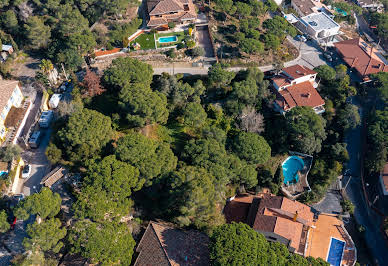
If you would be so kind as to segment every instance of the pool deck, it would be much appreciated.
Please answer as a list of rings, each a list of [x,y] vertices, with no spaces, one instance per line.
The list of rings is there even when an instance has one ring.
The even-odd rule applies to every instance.
[[[299,181],[293,184],[289,185],[282,183],[281,189],[284,194],[288,197],[292,199],[296,199],[297,198],[305,192],[310,191],[311,191],[311,189],[309,185],[307,180],[307,176],[310,170],[312,164],[312,160],[313,160],[312,156],[305,155],[294,152],[290,152],[290,156],[297,156],[304,160],[304,165],[303,169],[299,171]]]
[[[345,248],[343,254],[341,265],[354,265],[356,258],[356,251],[355,246],[349,235],[346,231],[343,226],[343,222],[334,215],[328,214],[320,214],[314,225],[315,225],[315,228],[311,228],[308,235],[307,246],[305,254],[306,257],[311,256],[315,258],[321,257],[326,259],[330,248],[330,242],[332,237],[345,242],[346,243]]]

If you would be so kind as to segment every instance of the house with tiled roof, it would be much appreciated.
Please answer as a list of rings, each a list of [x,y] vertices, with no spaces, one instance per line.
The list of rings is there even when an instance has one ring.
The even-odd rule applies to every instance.
[[[23,97],[20,87],[19,81],[13,80],[0,80],[0,144],[6,139],[7,129],[13,126],[15,118],[13,117],[18,116],[18,110],[22,107]]]
[[[283,114],[295,107],[300,106],[307,106],[312,107],[317,114],[321,114],[325,111],[324,106],[325,102],[319,94],[316,89],[318,85],[315,81],[317,73],[314,71],[302,65],[296,65],[281,69],[281,73],[272,78],[271,81],[273,86],[273,90],[276,96],[276,100],[274,102],[274,109]]]
[[[330,214],[319,214],[303,203],[283,197],[265,193],[255,195],[244,195],[235,197],[228,201],[224,209],[224,214],[227,222],[242,222],[248,224],[256,231],[264,235],[268,241],[274,241],[282,243],[288,247],[289,251],[306,257],[311,256],[317,258],[321,258],[333,265],[354,265],[356,261],[356,253],[354,243],[344,227],[342,221]]]
[[[210,261],[208,244],[209,246],[209,239],[207,235],[201,232],[194,230],[183,230],[172,227],[165,224],[158,223],[151,221],[148,225],[146,230],[135,251],[139,253],[134,264],[136,266],[157,266],[200,265],[209,265]]]
[[[349,67],[356,71],[359,77],[365,80],[369,80],[369,75],[374,74],[380,72],[388,72],[388,62],[386,58],[370,45],[360,37],[354,39],[342,41],[334,44],[338,53],[346,63]]]
[[[147,0],[147,7],[149,19],[147,26],[153,28],[166,27],[169,22],[173,22],[179,24],[187,24],[195,22],[197,16],[194,5],[192,0]]]
[[[334,15],[332,11],[324,4],[320,1],[314,0],[291,0],[291,7],[297,12],[299,16],[303,17],[311,14],[314,13],[324,12],[330,16],[334,17]]]

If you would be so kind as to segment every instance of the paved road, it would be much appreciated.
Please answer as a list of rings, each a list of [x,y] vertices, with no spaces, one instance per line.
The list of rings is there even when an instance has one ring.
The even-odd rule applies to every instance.
[[[325,64],[329,64],[331,63],[326,61],[322,54],[322,52],[316,44],[310,41],[304,42],[300,42],[288,36],[288,40],[298,49],[300,49],[300,54],[297,59],[287,62],[284,64],[286,67],[291,66],[297,64],[303,65],[310,68],[314,68],[321,65]],[[160,74],[164,72],[168,73],[172,75],[174,74],[181,73],[187,75],[207,75],[208,71],[208,67],[176,67],[172,64],[171,66],[162,68],[154,67],[154,74]],[[272,65],[258,67],[263,72],[269,71],[273,69]],[[229,68],[229,70],[237,72],[245,67],[232,67],[234,68]]]
[[[51,129],[47,129],[43,138],[38,149],[33,149],[23,152],[22,156],[23,160],[24,160],[32,166],[31,173],[30,177],[24,182],[24,187],[21,189],[25,196],[29,196],[29,195],[38,191],[41,187],[40,182],[45,175],[49,172],[51,166],[45,154],[45,151],[48,145],[51,133]]]
[[[366,243],[368,246],[373,257],[378,261],[379,265],[387,265],[388,259],[388,247],[384,239],[380,230],[380,226],[381,218],[373,211],[368,207],[363,194],[362,186],[360,177],[361,171],[362,132],[362,127],[360,126],[349,132],[346,137],[347,148],[350,158],[348,165],[348,169],[350,169],[350,175],[353,176],[346,189],[347,194],[355,206],[354,216],[358,224],[363,225],[366,229],[365,233]],[[354,97],[353,103],[360,107],[361,106]],[[346,177],[343,182],[346,183],[349,177]],[[362,109],[360,108],[360,113],[362,116]]]

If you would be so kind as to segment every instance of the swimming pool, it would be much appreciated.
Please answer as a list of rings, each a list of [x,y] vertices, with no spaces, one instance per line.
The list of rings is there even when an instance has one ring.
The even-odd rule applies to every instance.
[[[160,42],[158,43],[165,43],[176,42],[178,40],[177,36],[168,36],[166,37],[159,37],[158,41]]]
[[[345,246],[345,242],[334,238],[332,236],[331,240],[329,252],[327,258],[327,262],[334,266],[340,266],[341,264],[343,253],[344,248]]]
[[[282,164],[283,173],[284,179],[284,184],[291,184],[295,183],[299,181],[298,171],[302,170],[304,166],[304,162],[300,157],[296,156],[289,156]]]
[[[8,172],[4,171],[0,171],[0,178],[5,178],[8,174]]]

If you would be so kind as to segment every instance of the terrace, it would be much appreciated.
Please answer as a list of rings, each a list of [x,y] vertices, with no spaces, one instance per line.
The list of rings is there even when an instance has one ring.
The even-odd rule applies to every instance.
[[[304,162],[301,165],[300,169],[294,169],[298,172],[296,174],[297,176],[293,182],[290,182],[288,175],[287,171],[282,164],[283,171],[284,176],[285,174],[285,179],[281,187],[282,192],[288,197],[292,199],[296,199],[297,198],[304,193],[311,190],[311,189],[308,183],[307,176],[310,170],[312,163],[313,157],[309,155],[297,153],[298,152],[290,152],[290,156],[283,163],[283,164],[289,159],[293,157],[298,158]]]

